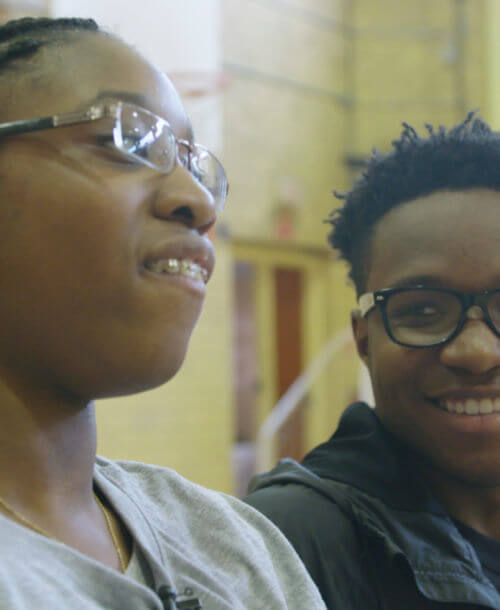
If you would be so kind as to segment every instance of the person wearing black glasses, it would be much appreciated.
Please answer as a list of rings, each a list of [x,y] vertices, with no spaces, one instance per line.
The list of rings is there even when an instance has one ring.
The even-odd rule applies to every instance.
[[[421,136],[408,124],[388,155],[375,152],[365,170],[350,192],[340,196],[346,203],[329,218],[333,228],[328,241],[350,265],[350,276],[357,291],[359,310],[352,312],[352,328],[359,355],[370,371],[375,403],[374,408],[355,402],[343,413],[337,430],[329,440],[312,450],[300,464],[286,458],[272,471],[256,477],[246,501],[272,519],[288,537],[310,571],[329,608],[383,610],[500,609],[500,135],[471,112],[465,121],[448,131],[427,126],[428,134]]]
[[[277,528],[256,511],[236,499],[192,484],[169,469],[131,462],[116,462],[97,456],[93,399],[141,392],[167,382],[181,366],[214,266],[214,249],[207,234],[224,208],[228,186],[222,164],[205,148],[196,142],[187,116],[170,81],[131,47],[100,30],[91,19],[25,19],[0,26],[0,609],[5,610],[190,610],[324,608],[320,595],[291,546]],[[165,430],[165,437],[185,431]]]

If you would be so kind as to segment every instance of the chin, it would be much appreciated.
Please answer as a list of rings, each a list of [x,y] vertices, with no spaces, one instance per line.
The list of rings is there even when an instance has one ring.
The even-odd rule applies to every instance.
[[[134,371],[125,377],[121,377],[113,382],[105,384],[109,387],[102,388],[95,394],[94,399],[110,398],[112,397],[125,396],[152,390],[163,385],[169,381],[174,377],[181,367],[182,361],[176,366],[163,367],[145,371]]]
[[[467,487],[487,490],[500,487],[500,461],[493,461],[485,465],[480,459],[472,463],[462,464],[458,464],[454,463],[452,467],[448,465],[447,467],[443,469],[448,476],[454,479],[459,483]]]
[[[163,385],[175,376],[182,366],[187,353],[188,341],[180,343],[171,343],[167,346],[149,346],[143,349],[128,350],[119,360],[115,359],[111,365],[99,367],[85,385],[90,388],[90,392],[83,392],[87,395],[91,394],[91,399],[107,398],[128,395],[148,391]]]

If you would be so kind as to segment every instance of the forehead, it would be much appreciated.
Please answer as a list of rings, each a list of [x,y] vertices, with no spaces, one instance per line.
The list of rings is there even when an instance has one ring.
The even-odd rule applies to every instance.
[[[388,212],[376,225],[372,241],[370,270],[368,278],[368,289],[373,290],[401,284],[427,283],[472,292],[495,288],[500,285],[500,192],[484,189],[474,189],[466,191],[443,191],[405,203]]]
[[[70,43],[44,46],[39,50],[34,59],[35,70],[30,70],[11,97],[8,121],[69,112],[90,104],[108,92],[114,97],[120,97],[120,92],[124,92],[126,97],[135,98],[145,107],[168,120],[176,132],[184,134],[191,129],[178,95],[167,77],[148,62],[136,51],[120,41],[102,34],[88,33],[71,35]]]

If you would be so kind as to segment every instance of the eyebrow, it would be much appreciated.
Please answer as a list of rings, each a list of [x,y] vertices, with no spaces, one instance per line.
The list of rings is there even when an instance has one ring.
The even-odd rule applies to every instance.
[[[436,276],[428,275],[416,275],[414,276],[405,277],[390,283],[389,287],[393,288],[423,286],[433,288],[439,288],[450,289],[450,282],[442,279]],[[500,285],[500,277],[497,277],[491,286]]]
[[[146,109],[150,106],[147,97],[143,94],[128,91],[112,90],[104,90],[99,92],[95,98],[90,102],[93,103],[103,101],[112,98],[136,104]]]
[[[420,285],[432,287],[446,287],[446,282],[445,282],[437,277],[429,275],[416,275],[402,278],[391,283],[390,286],[395,288],[400,287],[412,287]]]

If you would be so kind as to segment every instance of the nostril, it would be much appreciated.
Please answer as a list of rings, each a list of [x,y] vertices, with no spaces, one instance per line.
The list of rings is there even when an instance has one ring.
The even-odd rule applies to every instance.
[[[180,206],[173,211],[170,216],[172,220],[182,222],[191,226],[193,225],[195,220],[195,216],[193,212],[189,206]]]

